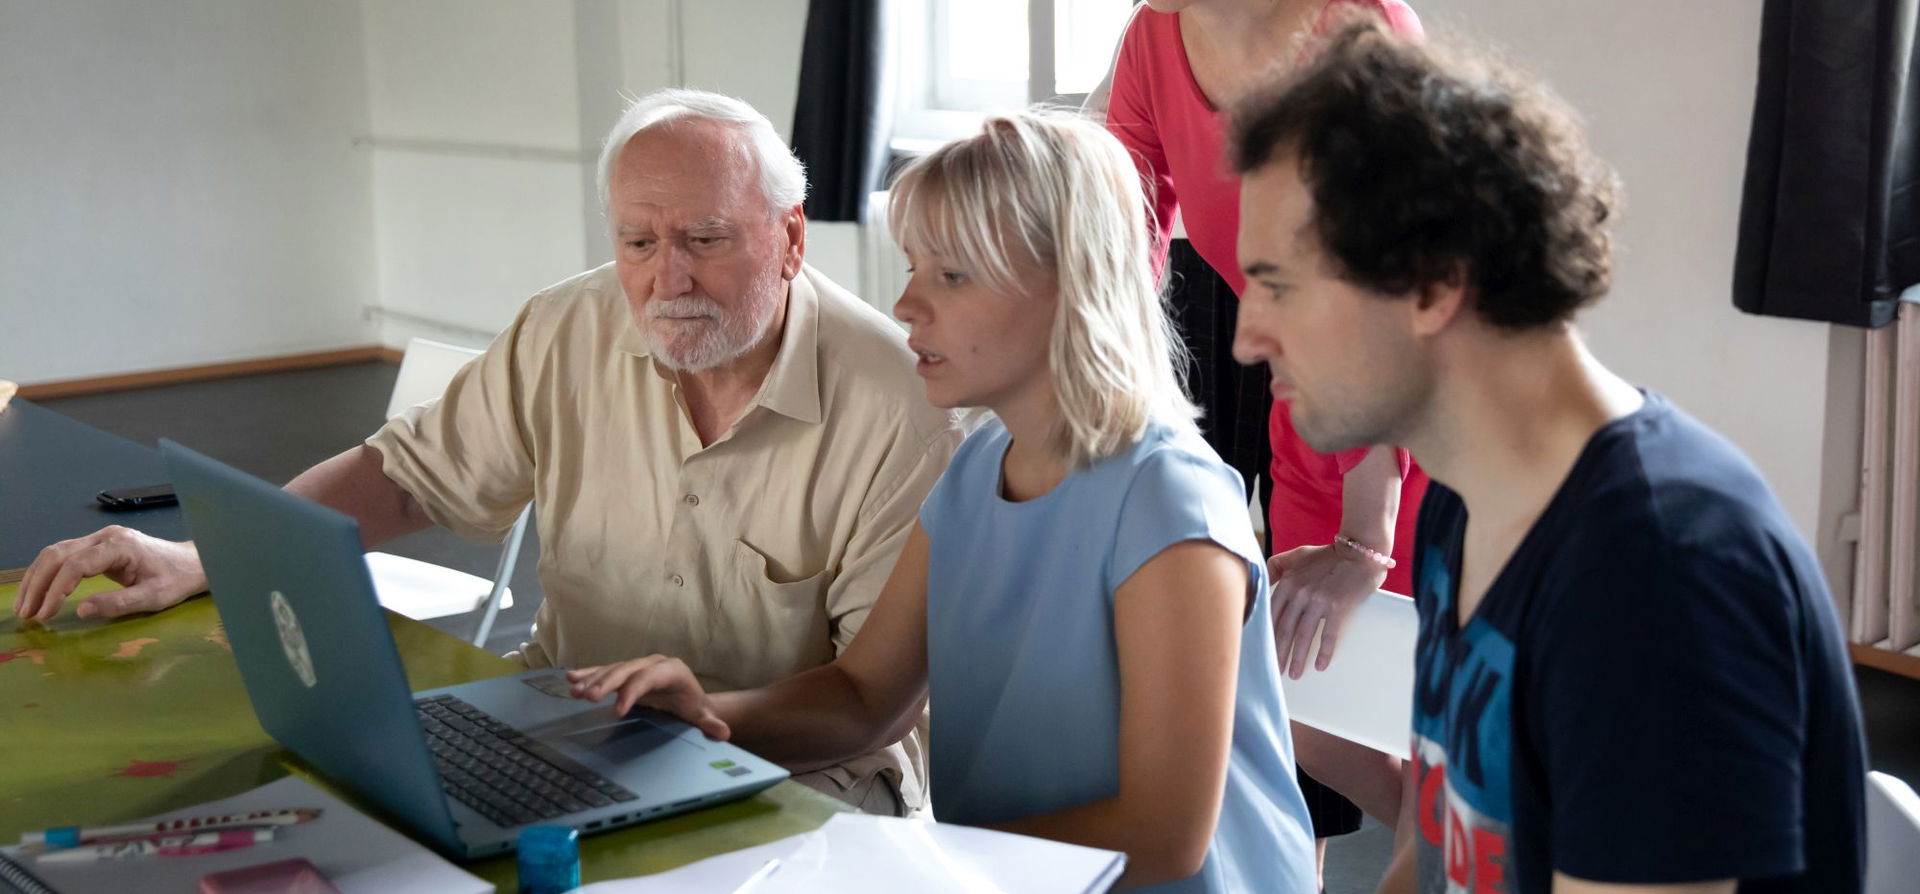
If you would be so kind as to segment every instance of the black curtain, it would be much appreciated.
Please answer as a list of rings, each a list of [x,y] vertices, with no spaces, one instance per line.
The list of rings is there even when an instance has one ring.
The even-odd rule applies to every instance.
[[[875,189],[885,160],[889,126],[885,68],[886,0],[811,0],[806,24],[792,142],[795,153],[806,166],[811,184],[805,210],[810,220],[859,222],[868,194]]]
[[[1915,38],[1917,0],[1767,0],[1763,10],[1760,64],[1734,274],[1734,304],[1746,312],[1871,327],[1891,322],[1900,292],[1920,281],[1920,65]]]

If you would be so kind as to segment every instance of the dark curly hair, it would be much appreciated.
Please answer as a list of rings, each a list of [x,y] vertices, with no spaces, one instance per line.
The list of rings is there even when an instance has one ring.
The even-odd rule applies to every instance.
[[[1295,74],[1239,103],[1232,111],[1230,143],[1234,168],[1243,175],[1284,159],[1297,159],[1315,204],[1313,228],[1344,280],[1374,291],[1400,293],[1450,277],[1462,266],[1478,314],[1492,325],[1516,331],[1563,322],[1609,289],[1612,241],[1606,225],[1617,202],[1616,176],[1588,149],[1576,114],[1546,88],[1482,54],[1456,54],[1399,40],[1373,21],[1361,20],[1333,34]]]

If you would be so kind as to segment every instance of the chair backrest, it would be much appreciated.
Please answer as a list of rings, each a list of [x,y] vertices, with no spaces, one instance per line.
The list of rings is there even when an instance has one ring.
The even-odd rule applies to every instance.
[[[1335,658],[1325,672],[1309,668],[1300,680],[1283,678],[1283,689],[1291,719],[1389,754],[1407,758],[1411,740],[1411,723],[1418,616],[1412,599],[1385,591],[1377,591],[1355,607],[1343,626]]]
[[[1881,772],[1869,772],[1867,780],[1867,878],[1864,894],[1910,894],[1920,876],[1920,797],[1905,781]]]
[[[481,350],[456,346],[415,337],[408,342],[386,413],[387,418],[392,418],[420,403],[440,397],[455,374],[470,361],[481,354]]]

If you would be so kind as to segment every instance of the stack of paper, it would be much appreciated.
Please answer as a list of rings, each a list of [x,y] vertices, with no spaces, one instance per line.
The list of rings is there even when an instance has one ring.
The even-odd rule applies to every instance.
[[[599,883],[580,888],[578,894],[687,894],[734,891],[757,872],[774,863],[773,873],[751,887],[753,894],[790,894],[831,891],[841,894],[912,891],[922,894],[1095,894],[1108,890],[1124,870],[1125,854],[969,827],[857,814],[838,814],[815,832],[724,855],[657,875]]]
[[[322,815],[310,822],[281,828],[275,841],[238,850],[195,856],[140,857],[106,862],[78,863],[39,863],[10,846],[0,850],[55,891],[68,892],[140,891],[145,892],[198,892],[200,878],[206,874],[297,857],[306,858],[343,894],[425,891],[477,894],[494,891],[492,885],[470,874],[297,776],[290,776],[237,796],[153,817],[157,820],[300,808],[318,808]]]

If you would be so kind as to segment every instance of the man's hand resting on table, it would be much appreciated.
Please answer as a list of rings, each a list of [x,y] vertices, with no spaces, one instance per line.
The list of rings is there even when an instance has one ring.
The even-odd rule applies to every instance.
[[[81,618],[109,618],[164,609],[208,588],[206,576],[193,543],[165,541],[121,526],[110,526],[88,536],[56,543],[42,550],[20,581],[13,608],[15,616],[46,621],[58,614],[65,601],[85,577],[104,574],[125,589],[96,594],[81,601],[76,611]]]

